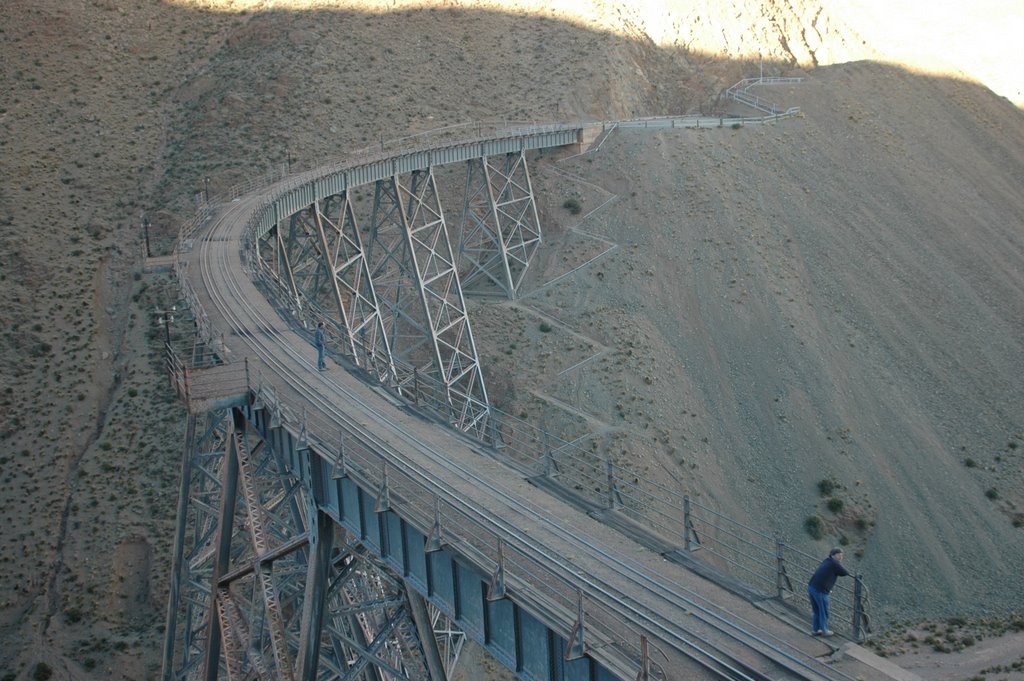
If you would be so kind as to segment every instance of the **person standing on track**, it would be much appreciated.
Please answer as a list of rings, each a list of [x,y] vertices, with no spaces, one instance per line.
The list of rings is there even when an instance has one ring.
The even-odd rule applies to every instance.
[[[808,593],[812,610],[812,635],[819,636],[831,636],[835,633],[828,628],[830,592],[839,576],[848,576],[849,572],[842,564],[843,550],[837,546],[831,550],[828,558],[824,559],[812,576],[808,584]]]
[[[325,355],[325,327],[324,322],[319,322],[314,335],[314,344],[317,350],[317,367],[320,372],[326,370]]]

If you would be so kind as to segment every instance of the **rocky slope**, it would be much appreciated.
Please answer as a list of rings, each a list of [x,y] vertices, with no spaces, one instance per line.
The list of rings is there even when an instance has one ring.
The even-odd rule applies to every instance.
[[[3,526],[0,571],[0,676],[25,679],[44,663],[60,678],[148,678],[158,673],[182,421],[160,378],[158,311],[176,303],[170,278],[141,272],[144,220],[154,253],[164,252],[208,179],[213,192],[274,165],[308,166],[410,132],[473,119],[556,120],[715,110],[720,89],[760,68],[753,51],[763,51],[769,73],[862,57],[871,48],[845,17],[819,6],[592,2],[532,3],[348,3],[341,8],[241,1],[122,3],[112,0],[10,0],[0,24],[0,278]],[[623,198],[601,220],[611,234],[624,225],[637,250],[621,249],[601,283],[590,280],[566,310],[619,306],[615,323],[640,328],[638,351],[665,370],[653,401],[679,395],[693,416],[685,424],[662,402],[660,423],[675,450],[636,447],[657,466],[686,458],[685,485],[702,485],[719,504],[754,518],[780,498],[779,529],[794,532],[817,502],[813,482],[828,473],[847,486],[852,504],[872,504],[875,527],[864,543],[864,565],[885,604],[913,612],[918,569],[898,554],[923,550],[929,611],[996,608],[998,580],[1015,556],[1012,522],[1019,500],[1020,358],[1021,112],[977,87],[858,65],[808,73],[808,87],[778,96],[807,106],[808,117],[775,128],[673,138],[619,136],[579,174]],[[586,408],[605,417],[619,399],[605,386],[593,386]],[[629,315],[629,307],[667,299],[680,302],[679,314]],[[554,230],[570,224],[554,193],[543,208]]]

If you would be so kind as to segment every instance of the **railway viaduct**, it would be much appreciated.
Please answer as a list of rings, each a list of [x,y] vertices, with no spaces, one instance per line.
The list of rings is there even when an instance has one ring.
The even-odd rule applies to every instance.
[[[911,677],[846,639],[816,639],[753,602],[755,590],[711,579],[683,554],[701,539],[687,516],[674,538],[641,521],[648,504],[622,500],[627,478],[600,462],[579,462],[580,453],[498,413],[489,403],[465,305],[466,289],[515,298],[542,236],[529,177],[528,155],[550,149],[585,147],[615,126],[564,125],[497,131],[473,130],[472,140],[432,140],[421,148],[381,152],[209,200],[178,241],[175,266],[197,328],[191,354],[168,352],[171,381],[188,410],[163,666],[163,679],[447,679],[465,636],[474,640],[523,680],[585,681],[711,678],[748,679],[871,679]],[[552,479],[594,474],[608,483],[599,501],[552,493]],[[310,332],[321,321],[329,332],[329,368],[318,372]],[[722,126],[721,118],[632,121],[646,127]],[[461,168],[462,189],[440,186],[440,168]],[[783,569],[766,602],[795,591]],[[644,500],[664,496],[648,488]]]

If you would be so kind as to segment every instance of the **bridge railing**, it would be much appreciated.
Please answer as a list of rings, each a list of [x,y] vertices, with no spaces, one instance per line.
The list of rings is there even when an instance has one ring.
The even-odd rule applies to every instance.
[[[601,446],[598,437],[588,433],[568,441],[527,421],[492,407],[488,443],[502,458],[523,468],[531,475],[544,478],[593,507],[618,512],[647,527],[681,551],[698,552],[705,561],[729,573],[765,597],[803,603],[807,581],[820,561],[782,539],[740,522],[696,500],[679,486],[665,485],[597,453]],[[834,621],[850,623],[849,634],[859,641],[870,631],[868,592],[858,575],[852,587],[838,582],[832,597]],[[407,382],[396,394],[450,422],[449,407],[443,387],[432,375],[405,368],[399,374],[417,376],[413,382]]]
[[[806,580],[818,563],[812,558],[797,551],[781,540],[737,522],[709,507],[697,503],[679,486],[664,485],[597,453],[603,448],[600,437],[583,432],[568,440],[492,407],[485,441],[507,459],[533,475],[547,478],[584,502],[621,513],[641,523],[685,551],[702,550],[711,563],[719,565],[771,597],[801,596]],[[436,414],[444,421],[451,421],[447,392],[432,376],[418,372],[412,367],[399,367],[400,380],[389,387],[401,397]],[[301,310],[281,287],[247,255],[243,261],[284,313],[297,317],[298,325],[311,330],[320,319],[332,326],[331,320],[314,309]],[[853,636],[859,639],[866,630],[866,592],[858,578],[854,591],[839,586],[835,600],[837,614],[845,619],[844,610],[849,610]],[[400,145],[404,153],[417,148],[430,148],[438,140],[420,145],[401,146],[411,139],[422,140],[428,135],[418,135],[381,143],[381,150],[365,150],[359,158],[348,157],[344,164],[350,167],[374,158],[393,156],[385,149],[392,144]],[[251,182],[239,185],[213,200],[217,202],[236,198],[284,177],[283,171],[274,171]],[[206,209],[183,227],[178,244],[186,250],[195,230],[210,216]],[[212,347],[223,346],[201,314],[201,307],[196,304],[198,330]],[[565,126],[534,126],[503,133],[509,135],[565,128]],[[278,188],[282,193],[310,180],[306,177],[289,176],[289,181]],[[267,200],[252,216],[249,227],[255,227],[273,202]],[[255,247],[251,229],[247,231],[246,253]],[[179,276],[187,296],[190,290],[184,276]],[[650,118],[642,120],[644,127],[657,127]],[[680,118],[667,117],[661,121],[670,123]],[[769,119],[793,114],[793,109]],[[486,134],[482,125],[475,132]]]
[[[299,414],[288,408],[258,372],[251,376],[251,391],[256,402],[269,411],[290,432],[303,434],[309,446],[323,457],[329,467],[331,479],[348,478],[365,491],[377,490],[375,512],[393,511],[427,536],[427,552],[446,549],[463,556],[480,569],[491,571],[490,585],[485,596],[488,601],[502,598],[506,591],[515,592],[517,601],[551,627],[561,623],[587,623],[585,633],[568,624],[562,632],[570,649],[577,647],[612,667],[624,659],[642,661],[643,624],[622,616],[629,606],[605,587],[601,578],[582,571],[563,557],[545,551],[510,520],[488,511],[485,506],[449,493],[445,481],[391,453],[389,444],[377,440],[354,422],[343,424],[340,439],[325,440],[324,434],[338,433],[338,424],[322,411]],[[617,668],[623,679],[635,675],[637,668]],[[601,651],[611,646],[618,654],[603,655]],[[452,617],[459,615],[435,603],[443,612]],[[361,539],[375,543],[380,539],[368,536]]]
[[[726,98],[731,99],[773,116],[780,115],[793,115],[799,112],[799,108],[792,108],[785,110],[780,110],[775,104],[750,93],[750,88],[759,85],[787,84],[802,82],[802,78],[796,77],[745,78],[727,89],[724,94]]]

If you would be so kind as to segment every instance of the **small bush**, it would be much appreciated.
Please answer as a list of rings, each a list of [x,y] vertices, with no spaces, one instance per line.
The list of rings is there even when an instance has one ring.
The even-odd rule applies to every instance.
[[[45,681],[52,676],[52,668],[45,663],[40,662],[35,666],[32,678],[36,681]]]
[[[804,524],[805,529],[812,538],[817,540],[824,538],[824,524],[820,518],[816,515],[807,517]]]
[[[544,333],[548,333],[552,330],[552,326],[546,322],[541,322],[539,326],[539,330]]]
[[[991,500],[995,500],[999,498],[999,494],[997,490],[993,487],[985,491],[985,496]]]
[[[829,478],[819,481],[818,486],[819,492],[821,496],[829,496],[835,491],[838,485],[835,480]]]
[[[579,214],[582,210],[582,206],[579,200],[575,198],[569,198],[563,203],[563,207],[571,213],[569,214],[575,215]]]
[[[836,497],[831,497],[827,503],[827,507],[829,511],[835,514],[839,513],[844,508],[844,502],[840,499]]]
[[[82,618],[82,613],[80,609],[76,607],[70,607],[65,613],[65,617],[68,623],[73,624],[79,622]]]
[[[969,458],[964,459],[964,463],[965,467],[969,468],[973,468],[977,467],[977,462],[973,458],[967,457]]]
[[[731,125],[732,129],[736,130],[741,129],[742,125],[740,122],[736,122]]]

